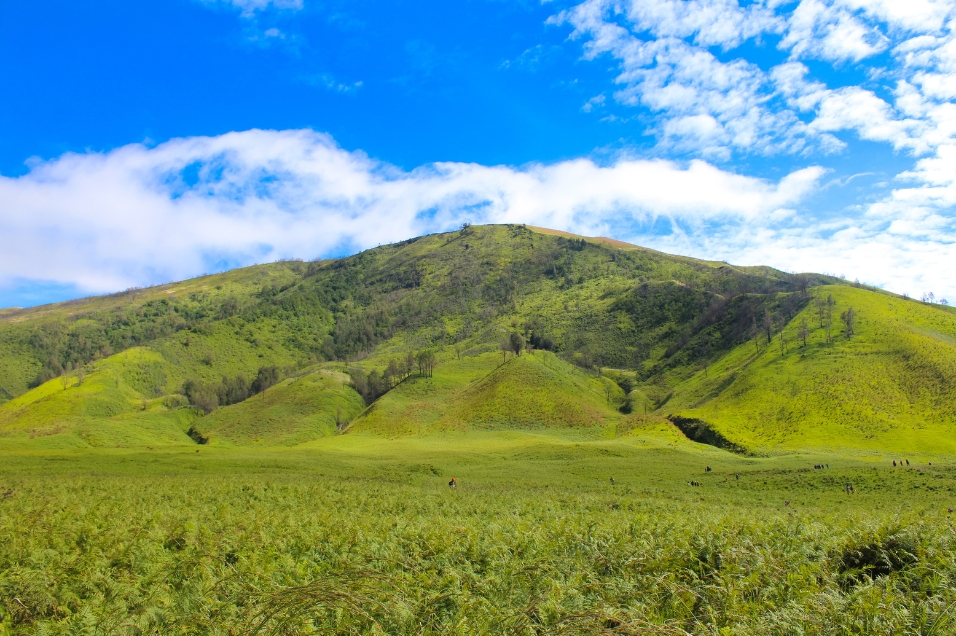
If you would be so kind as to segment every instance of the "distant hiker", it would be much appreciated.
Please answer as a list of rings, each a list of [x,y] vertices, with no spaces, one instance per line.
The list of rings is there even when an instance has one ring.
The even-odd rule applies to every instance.
[[[453,488],[457,488],[457,483],[456,478],[453,477],[448,484],[449,487],[455,489]]]
[[[907,458],[905,461],[907,466],[911,465],[910,464]]]
[[[705,470],[705,472],[711,472],[712,470],[713,469],[709,466],[707,466]]]
[[[615,484],[615,480],[612,476],[610,479],[610,484],[613,485]]]
[[[826,465],[825,463],[826,469],[829,469],[829,464],[827,463]]]
[[[896,461],[894,459],[893,464],[893,466],[896,467],[897,465]]]
[[[735,479],[738,480],[739,480],[739,474],[735,474]]]

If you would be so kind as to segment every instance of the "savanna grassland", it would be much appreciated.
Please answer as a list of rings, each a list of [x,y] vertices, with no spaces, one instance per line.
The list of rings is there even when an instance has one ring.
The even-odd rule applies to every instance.
[[[172,284],[42,307],[0,311],[0,634],[368,634],[956,634],[956,530],[949,515],[956,495],[956,311],[831,278],[673,256],[618,242],[514,225],[473,227],[384,246],[342,259],[261,265]]]
[[[391,440],[369,435],[337,436],[297,449],[103,450],[4,456],[0,478],[7,496],[0,504],[0,591],[3,633],[244,634],[248,633],[581,634],[949,634],[956,628],[956,535],[946,510],[956,498],[956,467],[949,463],[913,457],[909,467],[894,468],[888,461],[819,455],[749,458],[653,433],[605,439],[579,432],[511,432],[451,433]]]

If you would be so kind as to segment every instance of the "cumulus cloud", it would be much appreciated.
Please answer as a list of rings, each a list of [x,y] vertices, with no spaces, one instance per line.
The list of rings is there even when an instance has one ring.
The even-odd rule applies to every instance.
[[[88,292],[106,291],[196,275],[224,263],[233,266],[290,257],[312,257],[361,248],[458,226],[462,222],[535,224],[589,234],[624,234],[663,218],[686,224],[726,223],[758,224],[795,205],[815,188],[824,170],[810,166],[772,182],[731,173],[699,160],[682,165],[667,161],[622,159],[604,167],[586,159],[516,167],[437,162],[408,172],[339,147],[329,136],[307,130],[287,131],[252,130],[219,136],[178,139],[150,148],[135,143],[106,153],[70,154],[33,166],[27,175],[0,179],[0,252],[0,286],[23,278],[71,283]]]

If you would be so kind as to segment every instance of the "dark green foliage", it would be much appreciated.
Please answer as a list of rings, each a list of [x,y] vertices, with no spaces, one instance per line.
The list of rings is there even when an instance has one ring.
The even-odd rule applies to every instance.
[[[252,393],[260,393],[277,384],[282,378],[282,372],[276,365],[262,366],[258,371],[256,379],[252,382],[251,389]]]
[[[912,539],[899,532],[893,532],[883,537],[876,537],[852,543],[844,548],[838,562],[838,572],[844,577],[844,585],[848,587],[865,581],[888,576],[918,562],[918,547]]]
[[[419,373],[424,377],[431,377],[434,369],[437,363],[437,358],[434,351],[426,349],[418,353],[415,357],[415,359],[419,369]]]
[[[509,341],[511,349],[516,355],[520,355],[523,348],[525,344],[524,338],[520,334],[516,332],[512,332],[509,337]]]
[[[632,398],[629,396],[624,398],[624,400],[619,408],[620,412],[625,415],[633,413],[633,403]]]
[[[621,375],[615,379],[615,380],[625,394],[625,395],[629,394],[633,389],[633,384],[632,379],[625,375]]]
[[[553,337],[545,334],[537,328],[531,330],[529,341],[535,349],[551,351],[556,351],[556,344]]]
[[[283,375],[283,370],[273,365],[260,367],[256,378],[251,384],[244,374],[239,374],[232,378],[223,376],[220,382],[205,384],[194,378],[187,379],[183,384],[182,391],[191,405],[207,414],[219,408],[244,401],[252,395],[261,393],[281,381]]]

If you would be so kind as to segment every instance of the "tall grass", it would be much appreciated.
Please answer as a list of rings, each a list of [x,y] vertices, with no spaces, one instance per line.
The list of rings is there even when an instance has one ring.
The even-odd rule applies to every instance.
[[[757,505],[724,508],[705,504],[693,495],[659,497],[618,493],[601,488],[463,486],[454,492],[437,483],[415,486],[364,479],[302,478],[201,476],[133,477],[24,477],[0,506],[0,633],[236,634],[240,633],[539,634],[946,634],[956,629],[956,542],[949,522],[918,511],[902,513],[854,508],[787,513]]]

